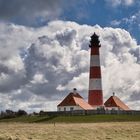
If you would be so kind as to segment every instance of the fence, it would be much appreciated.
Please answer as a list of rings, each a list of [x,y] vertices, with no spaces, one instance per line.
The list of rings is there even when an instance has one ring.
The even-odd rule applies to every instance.
[[[112,115],[110,114],[114,115],[112,114],[117,115],[140,115],[140,110],[136,111],[138,110],[123,111],[125,110],[74,110],[72,111],[54,111],[48,112],[44,112],[40,115],[46,115],[44,114],[51,116],[60,116],[58,115],[62,116],[81,115],[100,115],[98,114],[103,115],[108,114]]]

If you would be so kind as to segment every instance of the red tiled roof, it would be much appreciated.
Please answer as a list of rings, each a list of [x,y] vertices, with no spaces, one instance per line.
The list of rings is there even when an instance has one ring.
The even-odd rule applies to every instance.
[[[112,96],[104,103],[105,107],[117,107],[123,110],[130,110],[130,108],[122,102],[119,98],[115,96]]]
[[[65,99],[59,104],[57,105],[60,106],[77,106],[78,105],[82,108],[86,110],[90,110],[94,108],[91,106],[86,102],[84,100],[78,93],[69,93],[69,95],[65,97]]]

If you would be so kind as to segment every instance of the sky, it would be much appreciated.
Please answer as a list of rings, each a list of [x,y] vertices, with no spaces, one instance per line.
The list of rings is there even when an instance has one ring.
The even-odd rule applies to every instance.
[[[90,37],[95,31],[99,36],[101,47],[100,52],[102,76],[102,80],[104,101],[110,97],[113,92],[132,109],[140,110],[140,33],[140,0],[72,0],[70,1],[64,0],[0,0],[0,83],[0,110],[10,109],[14,110],[23,109],[29,112],[44,110],[46,111],[55,110],[57,105],[75,87],[78,91],[87,101],[88,93],[90,51],[89,46]]]

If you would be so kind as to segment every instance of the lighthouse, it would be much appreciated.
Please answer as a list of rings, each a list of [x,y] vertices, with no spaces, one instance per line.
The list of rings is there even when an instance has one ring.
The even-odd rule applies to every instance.
[[[99,50],[101,46],[100,44],[99,37],[100,36],[98,36],[94,33],[91,37],[90,44],[89,46],[91,50],[90,53],[90,64],[89,81],[89,88],[88,99],[88,103],[92,106],[97,109],[98,108],[102,107],[103,105],[103,100],[102,83],[101,73],[100,60],[100,54]]]

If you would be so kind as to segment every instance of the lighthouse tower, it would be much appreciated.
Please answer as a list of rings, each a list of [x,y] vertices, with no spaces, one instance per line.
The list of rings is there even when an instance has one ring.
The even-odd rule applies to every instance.
[[[99,39],[99,35],[98,37],[95,33],[91,36],[90,44],[89,47],[91,48],[90,65],[89,82],[89,88],[88,103],[95,108],[101,108],[99,107],[103,106],[103,100],[102,85],[101,74],[100,61],[100,57],[99,48],[101,47]]]

